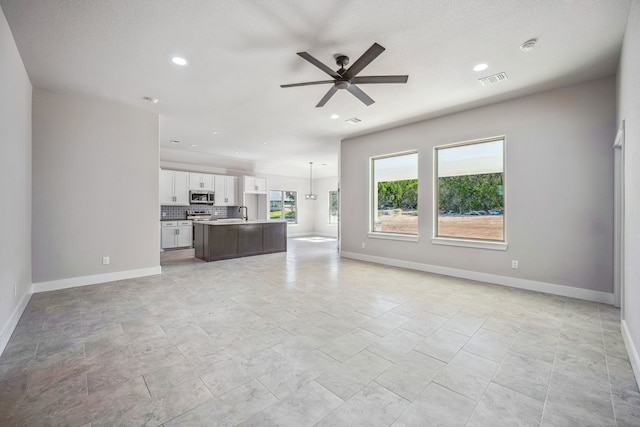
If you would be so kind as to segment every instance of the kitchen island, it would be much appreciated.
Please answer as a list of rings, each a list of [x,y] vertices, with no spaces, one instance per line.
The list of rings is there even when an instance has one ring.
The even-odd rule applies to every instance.
[[[207,261],[211,261],[287,251],[287,223],[283,221],[251,220],[223,220],[210,221],[194,221],[195,257]]]

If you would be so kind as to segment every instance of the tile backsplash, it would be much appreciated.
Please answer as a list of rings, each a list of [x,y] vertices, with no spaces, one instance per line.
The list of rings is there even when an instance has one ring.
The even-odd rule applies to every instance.
[[[178,206],[162,205],[160,211],[160,220],[175,220],[186,219],[187,216],[187,212],[206,212],[210,214],[217,213],[218,218],[227,218],[240,217],[241,215],[238,211],[238,206],[218,206],[206,205],[202,205]]]

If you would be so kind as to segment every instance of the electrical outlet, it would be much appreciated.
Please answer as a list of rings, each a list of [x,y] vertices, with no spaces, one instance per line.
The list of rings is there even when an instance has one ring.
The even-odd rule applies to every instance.
[[[364,250],[365,246],[365,244],[363,241],[362,243],[362,247]]]
[[[102,264],[105,265],[111,264],[110,263],[110,257],[106,256],[104,256],[102,260]]]
[[[514,269],[518,269],[519,267],[519,261],[517,260],[512,260],[511,267]]]

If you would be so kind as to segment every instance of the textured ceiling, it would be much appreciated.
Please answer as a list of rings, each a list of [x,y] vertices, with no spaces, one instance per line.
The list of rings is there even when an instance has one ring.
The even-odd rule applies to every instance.
[[[254,168],[256,172],[307,177],[309,160],[315,162],[314,177],[337,175],[338,143],[343,138],[534,92],[615,73],[631,0],[326,0],[322,1],[248,0],[0,0],[33,85],[38,88],[95,95],[160,113],[160,144],[166,156],[183,161],[215,163],[221,159]],[[314,108],[330,86],[311,86],[282,89],[279,84],[328,79],[326,75],[295,54],[305,50],[334,69],[334,53],[350,55],[352,62],[376,41],[387,49],[360,75],[409,74],[407,85],[361,85],[362,89],[377,102],[367,107],[346,91],[339,91],[324,108]],[[483,88],[477,78],[505,71],[509,80]],[[524,54],[518,46],[530,38],[538,38],[536,50]],[[186,58],[190,65],[180,68],[169,61],[175,54]],[[489,63],[489,69],[478,74],[471,69],[479,62]],[[142,100],[145,95],[161,99],[157,105]],[[363,121],[353,126],[344,120],[357,116]],[[341,115],[336,121],[328,118],[333,113]]]

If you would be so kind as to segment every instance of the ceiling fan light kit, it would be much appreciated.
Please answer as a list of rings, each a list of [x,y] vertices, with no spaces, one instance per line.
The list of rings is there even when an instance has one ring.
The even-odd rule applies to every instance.
[[[335,71],[306,52],[302,52],[296,53],[301,57],[309,62],[333,78],[333,80],[327,80],[281,85],[282,88],[296,87],[301,86],[324,84],[333,84],[333,85],[315,107],[323,107],[339,89],[345,89],[366,105],[369,106],[376,102],[357,86],[357,84],[373,84],[406,83],[408,79],[408,75],[366,76],[356,76],[360,72],[383,52],[385,48],[375,42],[370,48],[347,69],[344,68],[350,63],[349,57],[342,54],[335,54],[336,63],[340,68]]]

